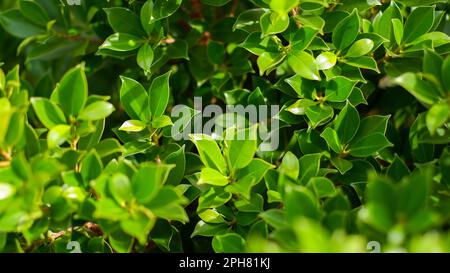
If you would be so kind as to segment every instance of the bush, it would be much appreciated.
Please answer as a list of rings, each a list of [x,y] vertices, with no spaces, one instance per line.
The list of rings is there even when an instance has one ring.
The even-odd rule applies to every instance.
[[[0,249],[5,252],[362,252],[373,250],[404,252],[450,252],[450,156],[449,141],[450,73],[449,2],[445,0],[342,0],[233,0],[91,0],[3,0],[0,4],[0,191]]]

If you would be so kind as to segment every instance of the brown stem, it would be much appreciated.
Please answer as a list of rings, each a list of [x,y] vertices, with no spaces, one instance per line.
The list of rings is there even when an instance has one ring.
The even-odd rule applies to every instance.
[[[3,150],[4,149],[0,149],[0,154],[5,160],[6,161],[10,161],[12,160],[11,153]]]
[[[233,17],[235,16],[235,14],[238,4],[238,0],[234,0],[232,7],[231,6],[230,16]]]

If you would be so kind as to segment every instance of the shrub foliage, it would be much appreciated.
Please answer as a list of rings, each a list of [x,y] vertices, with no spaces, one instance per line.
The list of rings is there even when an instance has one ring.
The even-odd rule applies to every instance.
[[[449,143],[450,73],[449,2],[444,0],[215,0],[1,0],[0,11],[0,250],[7,252],[70,252],[77,243],[81,252],[245,252],[365,252],[369,241],[379,242],[382,251],[450,252],[450,154]],[[194,97],[201,97],[204,105],[281,106],[272,118],[279,122],[279,146],[271,152],[260,148],[265,139],[221,140],[205,134],[192,133],[189,139],[175,137],[171,129],[178,123],[186,130],[199,113],[194,104]],[[234,119],[227,120],[225,134],[237,134],[236,128],[254,133],[258,125],[239,128]],[[171,116],[173,109],[182,104],[187,115]]]

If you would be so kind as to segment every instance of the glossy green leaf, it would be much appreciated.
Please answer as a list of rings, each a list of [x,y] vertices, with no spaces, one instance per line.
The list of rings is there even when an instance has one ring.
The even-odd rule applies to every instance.
[[[52,94],[51,101],[57,102],[61,107],[65,114],[69,116],[77,116],[84,106],[87,100],[88,86],[85,71],[84,65],[79,65],[69,70],[65,75],[64,75],[56,89]]]
[[[353,10],[353,12],[337,24],[336,28],[333,32],[332,37],[333,43],[338,49],[342,50],[346,48],[352,44],[355,40],[359,31],[360,25],[360,19],[357,10]]]
[[[169,79],[171,72],[170,71],[154,79],[149,89],[149,106],[150,112],[153,118],[156,118],[162,116],[166,109],[168,104],[170,94],[169,87]]]

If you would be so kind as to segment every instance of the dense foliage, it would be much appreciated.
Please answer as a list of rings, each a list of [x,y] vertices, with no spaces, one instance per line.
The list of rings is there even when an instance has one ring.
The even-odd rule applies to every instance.
[[[0,9],[0,250],[7,252],[70,252],[75,249],[84,252],[366,252],[368,244],[381,246],[381,251],[450,252],[450,119],[450,17],[448,0],[77,0],[1,0]],[[267,139],[222,139],[194,132],[186,139],[173,134],[173,126],[181,124],[181,132],[187,131],[200,114],[194,103],[194,97],[201,97],[204,105],[281,106],[270,118],[278,120],[279,145],[275,151],[260,149]],[[215,120],[216,127],[226,127],[225,134],[232,135],[241,130],[254,134],[258,125],[227,118],[226,113]],[[185,115],[173,116],[170,112],[181,104]]]

